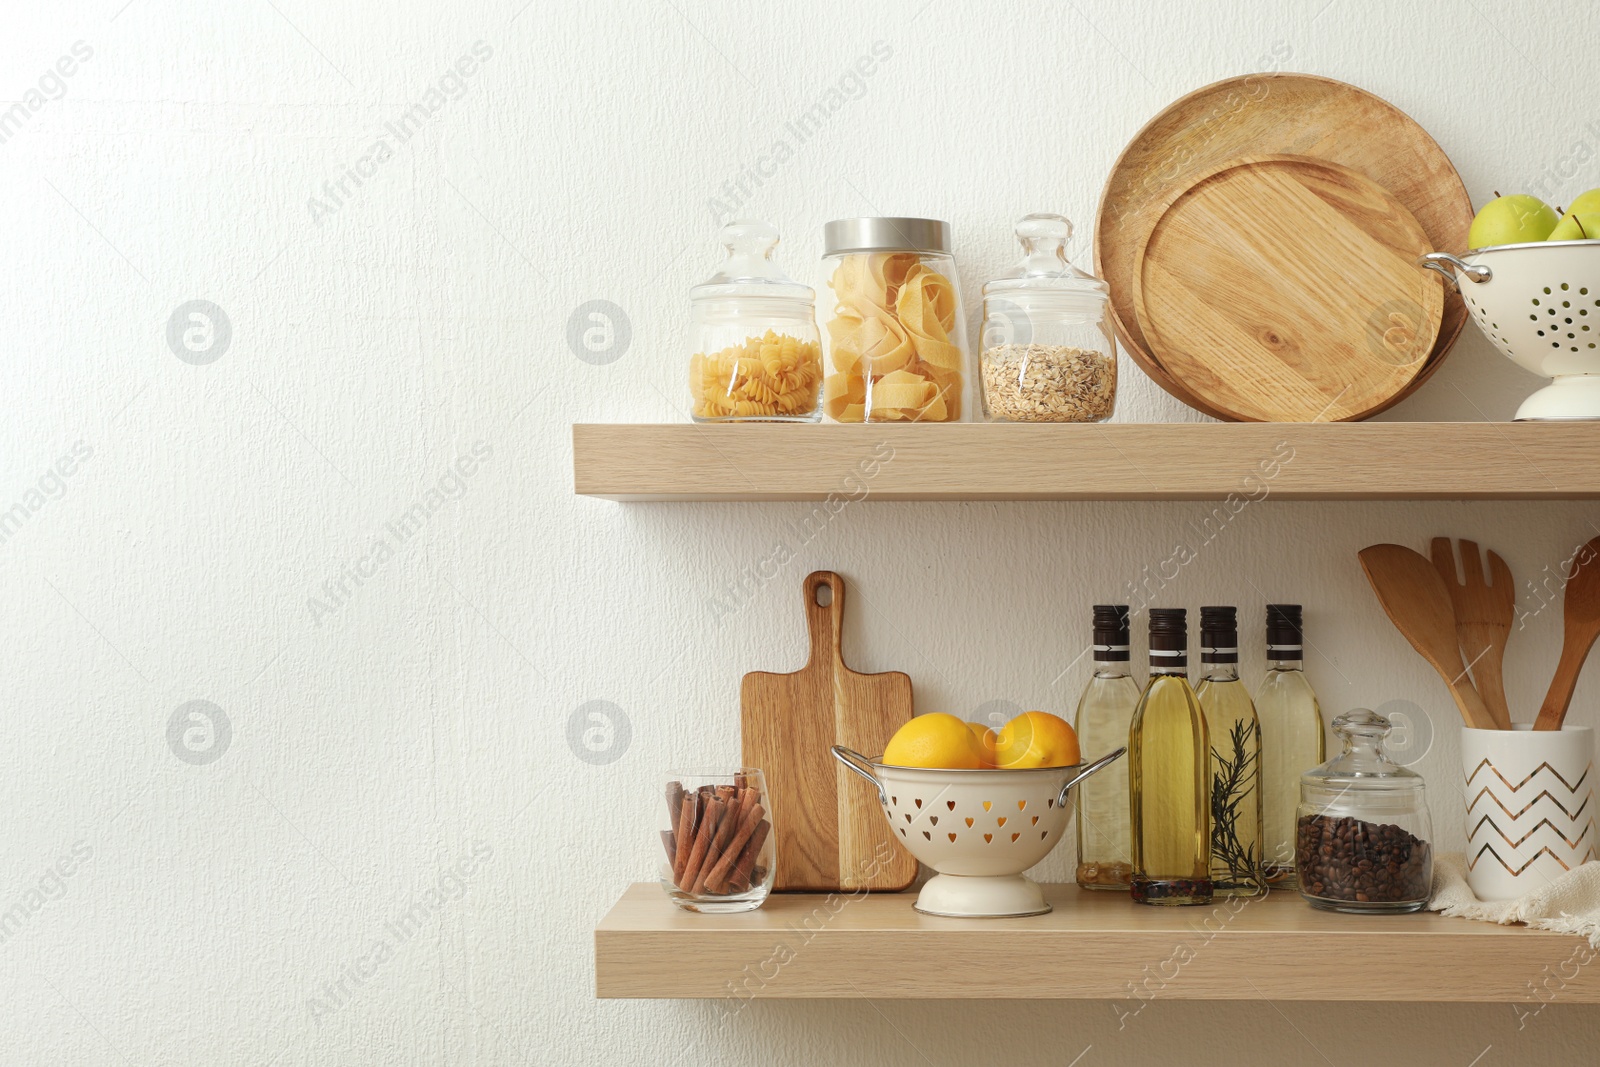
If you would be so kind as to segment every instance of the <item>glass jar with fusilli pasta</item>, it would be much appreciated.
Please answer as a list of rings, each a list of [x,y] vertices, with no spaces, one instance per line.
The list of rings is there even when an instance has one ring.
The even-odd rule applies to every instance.
[[[820,391],[823,376],[813,290],[786,277],[771,257],[779,238],[777,230],[764,222],[744,220],[724,225],[720,237],[729,254],[720,271],[690,291],[694,353],[690,358],[689,375],[693,420],[700,422],[778,421],[815,422],[821,418]]]
[[[950,226],[940,220],[878,217],[830,221],[825,228],[825,268],[834,306],[826,325],[828,344],[827,372],[823,384],[823,405],[828,417],[839,422],[955,422],[971,417],[974,396],[964,319],[950,246]]]

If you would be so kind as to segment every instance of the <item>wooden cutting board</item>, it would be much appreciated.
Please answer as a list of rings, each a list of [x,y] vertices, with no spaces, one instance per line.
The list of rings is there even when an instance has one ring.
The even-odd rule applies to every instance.
[[[1094,239],[1096,273],[1110,285],[1112,319],[1125,350],[1158,385],[1188,405],[1217,418],[1229,417],[1175,382],[1148,348],[1132,302],[1134,271],[1142,239],[1172,196],[1200,174],[1237,157],[1290,152],[1352,167],[1393,193],[1420,222],[1436,249],[1462,251],[1474,212],[1464,184],[1445,153],[1421,126],[1393,104],[1347,83],[1314,75],[1279,73],[1246,75],[1210,84],[1173,102],[1135,134],[1109,173],[1097,212]],[[1393,402],[1415,391],[1441,365],[1469,316],[1460,297],[1451,292],[1434,350],[1421,372]]]
[[[1400,201],[1380,185],[1351,168],[1309,157],[1279,154],[1236,159],[1201,174],[1171,198],[1142,242],[1133,277],[1133,305],[1147,345],[1173,380],[1234,421],[1310,422],[1361,419],[1386,407],[1420,374],[1438,336],[1446,299],[1440,278],[1417,267],[1417,258],[1432,248],[1427,233]]]
[[[836,743],[873,757],[880,755],[896,730],[913,717],[912,683],[905,673],[860,674],[845,666],[841,651],[845,582],[837,573],[822,571],[809,574],[802,585],[811,648],[807,665],[795,673],[751,672],[743,677],[741,692],[743,762],[764,772],[771,804],[777,853],[776,890],[903,890],[917,877],[917,861],[894,840],[871,785],[843,769],[828,751]]]

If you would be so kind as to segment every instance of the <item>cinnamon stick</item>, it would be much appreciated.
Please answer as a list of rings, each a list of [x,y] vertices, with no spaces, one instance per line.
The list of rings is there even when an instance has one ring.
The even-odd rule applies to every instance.
[[[714,795],[708,800],[697,830],[693,847],[683,870],[676,883],[681,890],[691,891],[705,863],[712,842],[726,807],[722,801]]]
[[[743,824],[743,820],[754,803],[754,799],[749,790],[745,790],[742,797],[730,786],[722,818],[705,860],[691,890],[696,895],[703,893],[709,888],[709,877],[729,850],[737,852],[737,846],[731,846],[731,840]]]
[[[684,869],[687,865],[697,828],[696,821],[697,793],[686,793],[682,798],[675,841],[675,854],[673,860],[673,870],[675,883],[681,880]]]
[[[767,821],[762,819],[756,826],[740,853],[724,884],[727,892],[742,892],[750,887],[752,875],[755,869],[755,862],[770,831],[772,825]]]
[[[673,781],[666,786],[666,800],[671,822],[671,828],[674,835],[678,832],[681,815],[681,804],[684,792],[681,782]]]
[[[752,803],[748,810],[743,811],[737,828],[706,881],[707,888],[716,893],[725,892],[730,873],[735,869],[742,850],[746,847],[756,830],[757,825],[763,822],[764,810],[759,803]]]
[[[675,864],[676,843],[675,838],[675,832],[671,830],[661,830],[660,836],[664,846],[669,864]]]

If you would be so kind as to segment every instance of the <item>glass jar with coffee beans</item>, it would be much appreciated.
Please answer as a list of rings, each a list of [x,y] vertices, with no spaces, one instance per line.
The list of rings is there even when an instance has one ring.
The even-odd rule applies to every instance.
[[[1336,717],[1332,725],[1345,747],[1340,755],[1303,775],[1296,830],[1296,864],[1301,895],[1315,908],[1351,913],[1399,913],[1425,909],[1432,885],[1432,832],[1422,776],[1389,760],[1381,744],[1391,728],[1387,719],[1363,708]]]

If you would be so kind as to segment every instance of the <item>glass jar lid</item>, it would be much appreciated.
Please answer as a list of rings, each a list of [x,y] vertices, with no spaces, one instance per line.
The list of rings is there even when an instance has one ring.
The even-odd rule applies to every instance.
[[[729,254],[720,269],[708,279],[690,290],[691,302],[734,297],[749,297],[790,300],[810,305],[814,302],[814,289],[788,278],[771,257],[780,239],[775,227],[759,220],[736,220],[722,227],[718,237]]]
[[[1069,300],[1074,298],[1087,304],[1102,304],[1109,299],[1109,288],[1106,282],[1073,266],[1067,259],[1065,246],[1073,231],[1072,223],[1064,216],[1047,213],[1035,213],[1023,217],[1016,225],[1015,232],[1024,254],[1022,259],[1005,272],[984,285],[984,294],[1024,295],[1029,293],[1054,294]]]
[[[1305,774],[1305,780],[1319,782],[1382,779],[1408,779],[1419,787],[1422,781],[1421,775],[1392,761],[1383,750],[1382,743],[1393,728],[1388,719],[1370,710],[1358,708],[1337,717],[1331,724],[1345,746],[1341,754]]]
[[[1344,744],[1342,753],[1301,776],[1301,804],[1310,806],[1319,814],[1330,817],[1351,817],[1369,822],[1403,824],[1424,839],[1430,836],[1428,811],[1424,795],[1424,779],[1420,774],[1394,762],[1383,750],[1383,741],[1393,728],[1389,720],[1367,709],[1355,709],[1336,718],[1332,725]]]
[[[951,248],[951,228],[949,223],[941,220],[907,217],[864,217],[829,221],[824,228],[824,257],[854,253],[891,252],[917,252],[949,255]]]

